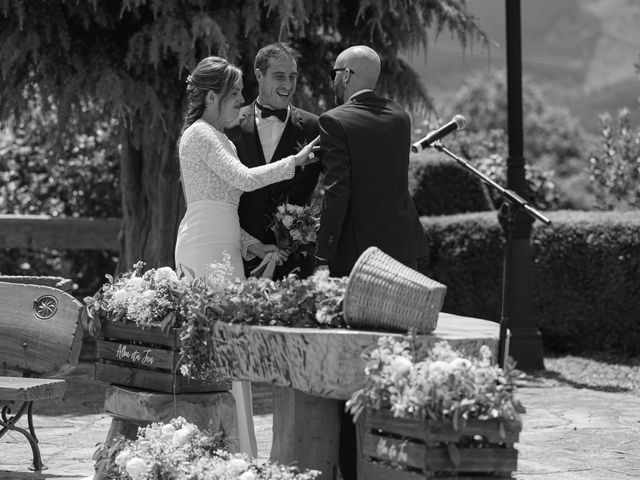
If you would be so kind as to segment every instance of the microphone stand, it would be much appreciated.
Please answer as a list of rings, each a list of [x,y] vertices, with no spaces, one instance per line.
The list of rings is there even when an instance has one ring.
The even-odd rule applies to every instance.
[[[506,233],[506,240],[503,257],[502,285],[501,292],[501,308],[499,326],[498,365],[504,368],[508,353],[507,335],[509,320],[507,313],[507,307],[509,296],[509,290],[507,286],[507,276],[510,268],[513,233],[516,223],[515,219],[519,210],[549,226],[551,221],[530,205],[514,191],[504,188],[472,166],[465,160],[459,157],[443,146],[439,140],[430,145],[437,150],[444,153],[455,160],[459,164],[502,195],[503,202],[499,209],[499,215],[504,221]]]

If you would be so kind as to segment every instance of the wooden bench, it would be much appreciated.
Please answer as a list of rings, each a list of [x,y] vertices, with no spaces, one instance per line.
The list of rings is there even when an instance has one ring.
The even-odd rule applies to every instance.
[[[0,370],[0,396],[0,438],[10,431],[22,434],[31,446],[33,457],[32,470],[39,471],[44,469],[32,416],[33,402],[45,399],[58,399],[64,395],[66,387],[65,379],[45,378],[65,372],[77,365],[81,347],[83,330],[80,319],[82,304],[67,293],[71,286],[71,281],[55,277],[22,277],[0,276]],[[26,412],[27,428],[19,426],[19,421]]]

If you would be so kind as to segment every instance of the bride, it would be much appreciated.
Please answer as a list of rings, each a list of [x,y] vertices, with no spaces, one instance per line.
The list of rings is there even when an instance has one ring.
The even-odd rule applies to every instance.
[[[225,254],[229,255],[235,278],[244,279],[242,258],[249,260],[256,257],[264,258],[270,252],[281,255],[276,245],[266,245],[241,230],[237,209],[242,192],[255,190],[269,184],[293,178],[296,166],[304,166],[318,160],[312,154],[320,137],[313,140],[296,154],[260,167],[247,168],[238,159],[234,145],[223,133],[225,126],[237,120],[240,108],[244,102],[242,94],[242,71],[222,58],[211,56],[202,60],[187,79],[188,105],[183,129],[179,143],[179,158],[182,180],[187,208],[178,230],[175,257],[176,268],[191,276],[200,277],[206,275],[208,266],[214,263],[223,263]],[[236,401],[241,451],[257,457],[257,448],[253,426],[250,382],[233,382],[232,392]]]

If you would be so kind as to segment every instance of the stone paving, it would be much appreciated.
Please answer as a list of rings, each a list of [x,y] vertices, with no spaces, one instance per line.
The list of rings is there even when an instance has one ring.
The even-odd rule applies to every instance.
[[[627,393],[614,393],[574,387],[554,380],[532,377],[523,383],[519,391],[519,397],[527,409],[527,414],[523,416],[524,428],[517,448],[519,452],[518,471],[513,477],[518,480],[623,480],[640,478],[640,398]],[[41,474],[30,472],[31,452],[27,442],[18,434],[5,435],[0,441],[0,480],[85,479],[93,474],[92,455],[97,444],[105,439],[111,420],[102,410],[106,385],[93,381],[93,363],[81,363],[79,367],[65,376],[68,381],[67,394],[62,402],[40,402],[34,406],[36,431],[39,436],[43,461],[49,467]],[[271,418],[268,390],[258,388],[256,396],[256,429],[260,458],[268,458],[271,443]]]

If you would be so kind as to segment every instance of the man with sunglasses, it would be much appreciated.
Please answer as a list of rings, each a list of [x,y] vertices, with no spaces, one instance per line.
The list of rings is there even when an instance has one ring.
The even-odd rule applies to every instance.
[[[337,107],[321,115],[319,119],[322,151],[324,201],[316,256],[319,264],[327,262],[331,276],[347,276],[359,257],[369,246],[376,246],[389,255],[412,268],[417,268],[417,259],[427,254],[427,245],[424,232],[408,188],[408,170],[411,139],[411,126],[408,114],[393,101],[379,96],[374,92],[381,69],[379,54],[367,46],[353,46],[338,55],[331,73]],[[344,480],[357,480],[356,466],[357,462],[355,431],[351,415],[343,412],[340,445],[340,466]]]
[[[316,255],[320,261],[327,261],[332,276],[348,275],[359,256],[370,246],[376,246],[392,257],[415,269],[419,258],[427,254],[425,235],[408,188],[408,170],[411,139],[411,127],[409,115],[392,100],[381,97],[374,92],[382,66],[378,54],[368,46],[354,46],[345,50],[337,57],[331,74],[337,107],[321,115],[319,119],[322,151],[324,201]]]

